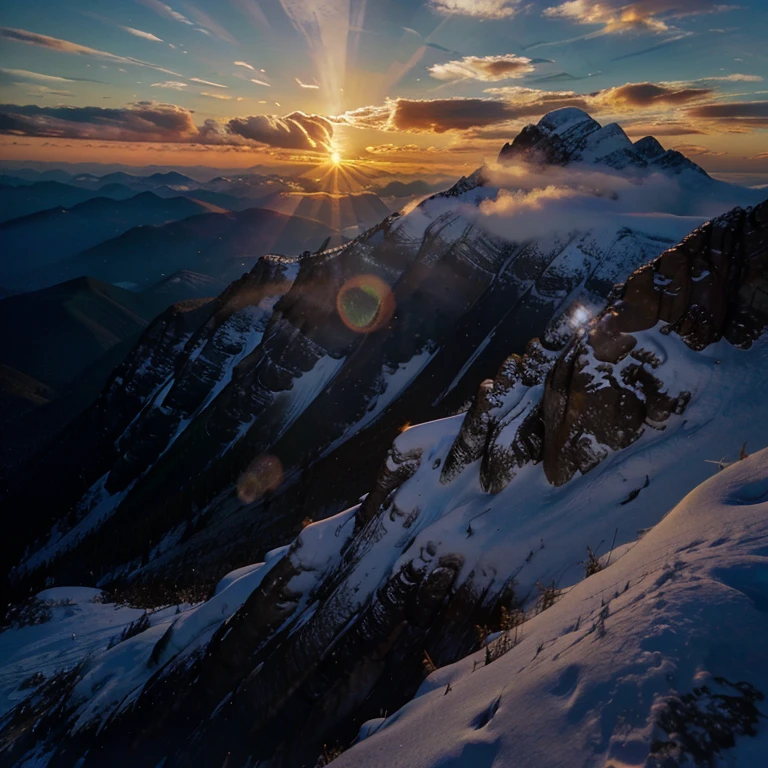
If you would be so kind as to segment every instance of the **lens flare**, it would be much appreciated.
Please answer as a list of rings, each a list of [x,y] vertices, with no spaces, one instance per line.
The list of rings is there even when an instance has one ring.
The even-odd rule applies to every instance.
[[[337,151],[333,151],[330,156],[331,162],[335,165],[339,165],[341,162],[341,156],[339,152]]]
[[[575,330],[577,330],[581,328],[591,320],[592,314],[586,307],[578,303],[571,311],[568,320],[569,325]]]
[[[281,462],[276,456],[268,455],[256,457],[241,475],[237,483],[237,490],[238,496],[243,503],[252,503],[268,492],[272,492],[278,488],[283,478],[283,470]]]
[[[389,286],[381,279],[374,275],[358,275],[347,280],[338,292],[336,305],[338,313],[341,319],[348,328],[359,333],[368,333],[379,329],[388,323],[394,313],[395,305],[395,299]]]

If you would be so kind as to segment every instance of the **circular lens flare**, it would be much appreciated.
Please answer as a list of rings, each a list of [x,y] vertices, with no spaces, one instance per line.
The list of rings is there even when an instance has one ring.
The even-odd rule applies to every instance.
[[[252,503],[268,492],[272,492],[278,488],[283,478],[283,470],[281,462],[276,456],[268,455],[256,457],[241,475],[237,483],[237,490],[238,496],[243,503]]]
[[[337,294],[337,310],[341,319],[348,328],[359,333],[368,333],[381,328],[388,323],[394,313],[395,301],[391,290],[385,282],[375,275],[358,275],[346,281]]]

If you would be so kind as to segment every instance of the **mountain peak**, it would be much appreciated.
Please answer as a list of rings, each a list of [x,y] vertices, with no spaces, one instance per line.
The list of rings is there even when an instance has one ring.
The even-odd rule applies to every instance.
[[[665,150],[659,141],[654,136],[646,136],[633,143],[636,150],[641,156],[647,160],[652,160],[664,154]]]
[[[586,111],[573,107],[564,107],[550,112],[544,115],[540,120],[537,127],[541,130],[550,133],[561,134],[574,127],[583,124],[591,129],[601,127]]]
[[[582,109],[567,107],[547,113],[537,123],[526,126],[512,142],[504,145],[498,157],[498,163],[503,164],[518,160],[539,164],[564,166],[575,162],[604,165],[616,169],[631,167],[677,173],[687,170],[705,173],[701,168],[680,153],[665,149],[653,136],[647,136],[633,144],[619,124],[613,123],[603,126]]]

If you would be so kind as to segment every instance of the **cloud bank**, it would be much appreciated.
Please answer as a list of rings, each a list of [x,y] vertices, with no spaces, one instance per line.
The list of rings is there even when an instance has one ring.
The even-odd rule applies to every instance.
[[[659,173],[650,174],[641,178],[631,178],[615,172],[576,166],[566,168],[550,167],[532,173],[526,165],[521,164],[489,170],[488,184],[499,188],[496,196],[483,201],[479,206],[467,205],[461,212],[491,234],[515,241],[521,241],[551,234],[554,226],[559,232],[584,231],[594,227],[604,228],[609,217],[613,220],[617,229],[623,226],[640,231],[652,221],[652,232],[677,240],[711,215],[711,210],[706,201],[700,202],[682,194],[678,179]]]
[[[208,120],[201,126],[196,125],[192,112],[178,106],[151,102],[139,102],[123,108],[75,107],[63,106],[51,107],[5,104],[0,106],[0,133],[21,136],[137,142],[154,142],[251,146],[264,145],[277,148],[324,152],[329,150],[333,136],[333,124],[323,116],[294,112],[284,116],[262,115],[233,118],[226,122]],[[161,87],[175,87],[183,84],[170,82],[155,84]]]
[[[574,107],[597,114],[631,114],[638,111],[688,107],[690,118],[707,116],[707,105],[703,104],[715,94],[712,88],[697,87],[689,83],[631,83],[586,94],[579,94],[573,91],[548,91],[519,86],[501,86],[484,89],[489,98],[410,99],[406,98],[389,99],[382,105],[373,105],[349,111],[332,119],[336,122],[355,127],[391,131],[444,133],[450,131],[463,131],[501,126],[516,120],[538,117],[550,111],[565,107]],[[699,129],[693,128],[690,133],[704,133]]]

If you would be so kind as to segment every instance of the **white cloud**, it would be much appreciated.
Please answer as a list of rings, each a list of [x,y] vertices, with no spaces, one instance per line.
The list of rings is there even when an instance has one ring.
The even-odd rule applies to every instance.
[[[156,42],[164,42],[162,39],[152,34],[132,27],[119,25],[123,30],[137,37]]]
[[[177,81],[165,81],[161,82],[154,83],[149,87],[154,87],[177,90],[182,90],[187,87],[188,84],[183,82]]]
[[[509,18],[516,13],[520,4],[520,0],[429,0],[429,6],[435,11],[445,15],[450,15],[486,18]]]
[[[461,59],[433,65],[429,70],[431,76],[436,79],[447,81],[470,79],[491,82],[522,77],[535,69],[529,58],[510,54],[480,57],[476,56],[466,56]]]
[[[567,1],[545,9],[544,16],[566,19],[580,24],[593,25],[603,25],[603,33],[622,33],[636,31],[663,33],[673,29],[668,22],[673,19],[696,15],[715,13],[731,10],[738,6],[724,4],[714,0],[635,0],[631,3],[624,0],[567,0]]]
[[[26,81],[59,82],[76,82],[68,78],[38,73],[26,70],[14,69],[0,68],[0,75],[10,78]]]
[[[200,84],[218,88],[226,89],[228,86],[209,81],[204,80],[199,78],[194,77],[188,79],[191,81]]]

